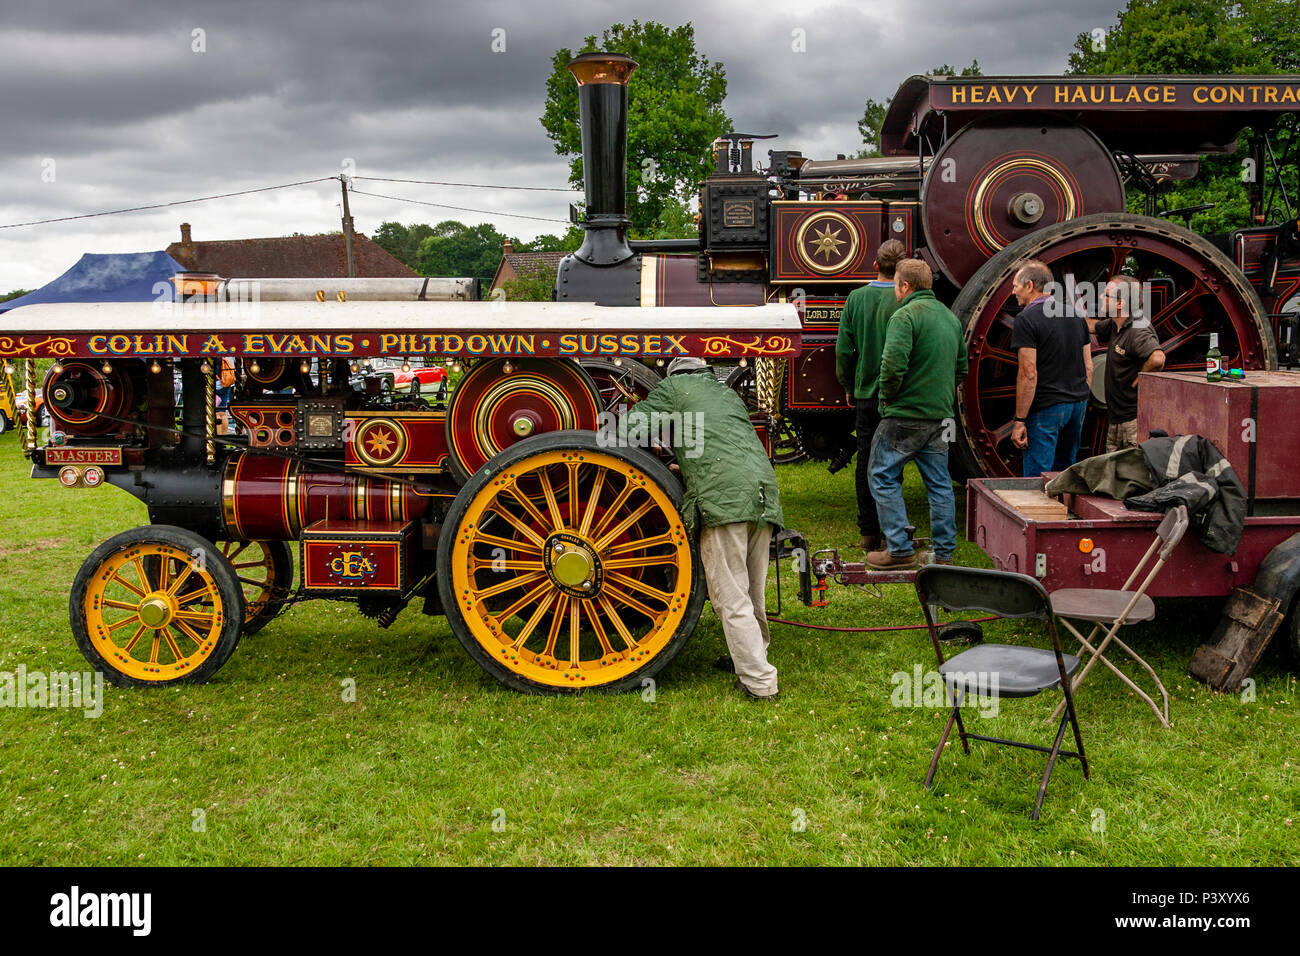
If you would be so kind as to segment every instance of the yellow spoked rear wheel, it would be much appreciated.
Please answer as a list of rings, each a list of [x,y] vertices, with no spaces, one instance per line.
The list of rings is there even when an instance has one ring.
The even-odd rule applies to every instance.
[[[600,448],[590,432],[559,432],[528,439],[494,459],[462,489],[447,518],[438,550],[443,606],[458,637],[479,663],[508,687],[537,692],[561,692],[592,688],[616,690],[634,688],[674,657],[698,620],[704,592],[698,557],[683,526],[679,483],[655,458],[637,449]]]
[[[125,532],[102,544],[81,567],[73,586],[69,610],[75,640],[85,657],[112,682],[126,687],[205,680],[229,658],[237,643],[244,614],[243,592],[229,563],[211,543],[189,531],[169,526],[153,526]]]
[[[223,554],[230,563],[242,587],[245,605],[242,635],[248,636],[260,630],[283,610],[292,591],[294,572],[292,551],[284,541],[224,541],[219,543]]]

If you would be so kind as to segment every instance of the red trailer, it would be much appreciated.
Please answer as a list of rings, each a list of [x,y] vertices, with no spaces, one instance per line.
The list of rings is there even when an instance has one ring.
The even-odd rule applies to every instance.
[[[1285,617],[1292,650],[1300,662],[1300,630],[1294,610],[1300,587],[1300,417],[1294,412],[1300,392],[1300,372],[1249,372],[1244,380],[1209,383],[1201,373],[1165,372],[1143,375],[1139,392],[1138,440],[1145,441],[1153,430],[1205,436],[1228,458],[1247,492],[1248,509],[1242,540],[1233,555],[1215,553],[1190,534],[1184,537],[1147,593],[1153,597],[1230,596],[1215,634],[1217,647],[1201,647],[1193,663],[1192,674],[1220,689],[1237,688]],[[1098,495],[1068,494],[1057,496],[1063,514],[1043,517],[1052,506],[1021,504],[1016,493],[1043,491],[1046,477],[974,479],[967,483],[966,536],[992,559],[996,568],[1034,575],[1050,592],[1063,588],[1119,589],[1153,540],[1162,515],[1128,510],[1122,501]]]

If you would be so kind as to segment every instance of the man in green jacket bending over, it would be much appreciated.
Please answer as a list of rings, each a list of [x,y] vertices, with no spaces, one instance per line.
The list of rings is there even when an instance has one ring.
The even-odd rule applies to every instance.
[[[955,389],[967,373],[967,350],[959,321],[934,295],[932,270],[920,259],[904,259],[895,269],[895,294],[901,304],[889,321],[879,376],[881,425],[875,434],[870,456],[870,478],[885,540],[885,549],[867,553],[867,564],[880,570],[910,567],[915,561],[913,545],[906,532],[908,521],[901,488],[901,473],[907,461],[915,461],[925,484],[930,505],[931,537],[937,562],[951,564],[956,543],[955,502],[948,466],[948,445],[957,436],[954,414]]]
[[[776,475],[739,396],[719,381],[701,359],[682,355],[669,364],[667,377],[628,413],[620,424],[621,435],[661,435],[657,422],[668,421],[675,423],[669,440],[685,485],[683,516],[688,533],[699,531],[699,551],[713,608],[720,618],[730,655],[718,665],[736,672],[736,688],[753,698],[772,699],[778,694],[777,671],[767,660],[769,633],[765,610],[765,592],[771,535],[783,525]]]
[[[878,272],[878,279],[850,292],[842,310],[836,347],[836,375],[855,410],[855,426],[857,446],[856,487],[861,548],[868,551],[881,549],[881,528],[869,481],[870,448],[875,432],[881,421],[878,408],[878,377],[888,321],[899,305],[894,293],[895,265],[907,255],[901,241],[891,239],[882,243],[877,251],[874,264]]]

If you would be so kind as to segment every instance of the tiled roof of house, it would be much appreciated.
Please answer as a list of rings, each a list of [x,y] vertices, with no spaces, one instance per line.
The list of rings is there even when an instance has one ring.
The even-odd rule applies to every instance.
[[[522,273],[539,272],[543,275],[556,275],[561,260],[569,253],[559,251],[551,252],[514,252],[513,240],[506,240],[503,246],[503,254],[490,287],[496,289],[508,281],[519,278]]]
[[[182,227],[182,241],[169,245],[166,252],[190,271],[210,272],[228,278],[315,277],[345,277],[348,273],[345,241],[342,234],[336,234],[213,241],[190,241],[187,225]],[[369,278],[414,276],[418,275],[366,236],[354,232],[353,249],[356,276]]]
[[[520,273],[520,269],[535,265],[544,267],[551,271],[556,271],[560,262],[568,253],[556,251],[558,252],[543,252],[511,253],[504,257],[516,274]]]

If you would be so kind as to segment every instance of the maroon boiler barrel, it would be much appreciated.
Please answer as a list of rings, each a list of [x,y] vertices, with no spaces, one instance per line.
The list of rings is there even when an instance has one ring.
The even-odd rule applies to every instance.
[[[232,456],[226,465],[222,483],[222,507],[227,537],[237,540],[297,540],[303,528],[320,519],[395,521],[404,522],[420,518],[427,512],[430,499],[415,492],[410,485],[357,475],[312,470],[293,460],[276,456],[243,453]]]

